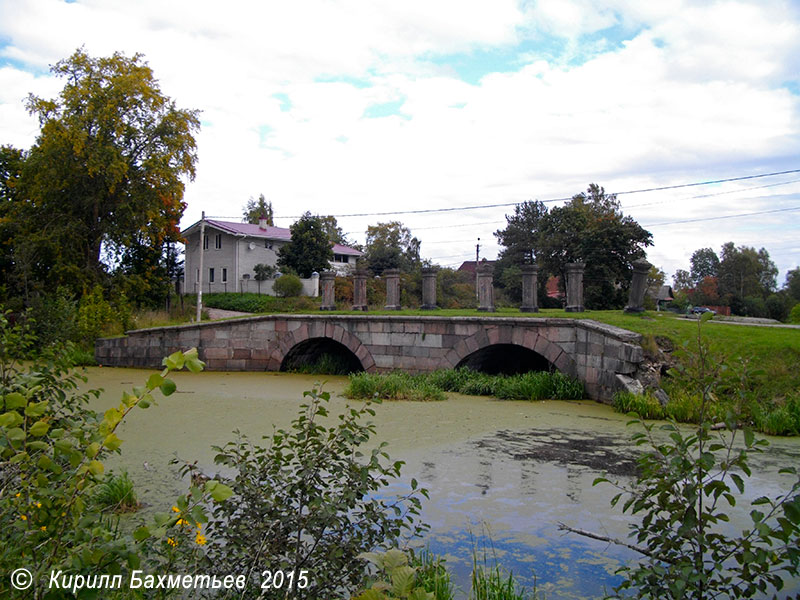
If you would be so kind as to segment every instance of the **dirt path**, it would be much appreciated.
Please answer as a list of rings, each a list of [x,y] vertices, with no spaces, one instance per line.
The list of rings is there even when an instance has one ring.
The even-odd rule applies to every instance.
[[[251,313],[212,308],[205,309],[208,314],[210,320],[214,320],[234,317],[247,316],[251,314]]]

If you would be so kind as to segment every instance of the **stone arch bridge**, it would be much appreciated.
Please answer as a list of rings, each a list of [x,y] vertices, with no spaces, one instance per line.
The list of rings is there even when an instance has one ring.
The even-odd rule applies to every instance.
[[[608,402],[619,385],[617,375],[633,375],[643,357],[639,334],[586,319],[353,315],[268,315],[130,331],[125,337],[100,339],[96,341],[95,356],[98,363],[107,366],[160,367],[163,357],[175,351],[196,347],[208,370],[247,371],[284,371],[326,353],[334,353],[347,359],[353,370],[384,372],[399,369],[411,372],[422,372],[466,366],[489,372],[520,372],[535,369],[555,369],[581,380],[589,397]]]

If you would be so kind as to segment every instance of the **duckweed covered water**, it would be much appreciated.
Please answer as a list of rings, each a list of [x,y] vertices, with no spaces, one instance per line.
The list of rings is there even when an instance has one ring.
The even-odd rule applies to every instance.
[[[401,488],[413,477],[430,490],[430,500],[425,502],[423,518],[432,526],[426,542],[433,552],[445,556],[458,584],[466,590],[475,547],[491,563],[495,558],[529,589],[535,585],[550,598],[598,598],[619,581],[614,569],[633,555],[608,544],[558,532],[558,522],[624,539],[629,519],[608,506],[614,491],[609,485],[591,486],[595,477],[608,472],[612,479],[629,477],[634,473],[636,450],[629,442],[628,418],[594,402],[541,401],[537,402],[504,401],[451,394],[446,401],[437,403],[385,402],[377,407],[375,443],[386,440],[390,457],[406,461]],[[187,487],[169,461],[176,456],[198,464],[208,475],[214,472],[212,445],[223,445],[237,428],[254,440],[290,423],[303,400],[303,392],[321,380],[332,395],[332,412],[354,402],[338,396],[348,382],[346,378],[274,373],[175,373],[178,392],[148,409],[132,411],[117,434],[124,440],[123,455],[109,462],[110,469],[127,469],[146,508],[128,519],[144,519],[149,512],[167,510]],[[753,458],[754,476],[747,485],[752,496],[777,494],[790,480],[777,474],[779,468],[800,460],[800,439],[772,439],[769,453]],[[118,402],[122,391],[141,384],[150,372],[131,369],[88,368],[89,386],[105,390],[92,407],[101,411]]]

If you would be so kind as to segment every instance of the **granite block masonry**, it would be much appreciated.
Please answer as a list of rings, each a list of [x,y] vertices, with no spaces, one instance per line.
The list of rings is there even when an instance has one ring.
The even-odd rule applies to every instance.
[[[327,344],[348,356],[352,354],[366,372],[381,372],[401,369],[411,372],[425,372],[460,366],[475,352],[492,351],[502,352],[510,345],[526,348],[545,358],[553,367],[582,381],[589,398],[609,402],[620,384],[616,375],[634,375],[643,357],[639,334],[586,319],[506,317],[465,317],[354,315],[315,314],[311,315],[268,315],[194,324],[129,331],[125,337],[97,339],[95,350],[96,361],[103,366],[160,368],[162,358],[176,351],[195,347],[209,370],[250,371],[281,371],[288,356],[299,348],[307,350],[319,344]]]

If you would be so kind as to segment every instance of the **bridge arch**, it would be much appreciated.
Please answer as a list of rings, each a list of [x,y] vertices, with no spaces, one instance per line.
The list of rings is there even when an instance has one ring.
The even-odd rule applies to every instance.
[[[445,356],[451,367],[468,366],[473,362],[486,361],[491,364],[498,359],[491,354],[502,352],[512,352],[521,360],[530,359],[536,367],[548,369],[550,365],[566,375],[573,377],[578,376],[578,367],[573,357],[562,349],[558,344],[549,340],[541,334],[533,332],[527,335],[516,333],[512,327],[496,327],[489,329],[483,329],[460,341]]]
[[[346,374],[364,370],[361,361],[347,346],[328,337],[311,337],[296,344],[286,353],[280,366],[280,371],[292,371],[300,368],[305,365],[313,365],[323,359],[326,355],[333,358],[327,360],[328,364],[333,370],[328,372],[338,374]]]
[[[457,364],[456,368],[466,367],[478,371],[493,375],[497,374],[510,375],[533,371],[547,371],[555,367],[546,358],[535,351],[520,345],[512,344],[492,344],[479,349],[466,356]]]
[[[321,348],[337,348],[347,351],[355,370],[374,370],[375,362],[367,347],[355,336],[339,325],[332,323],[308,323],[284,334],[277,339],[269,359],[270,370],[286,370],[290,362],[303,353]]]

